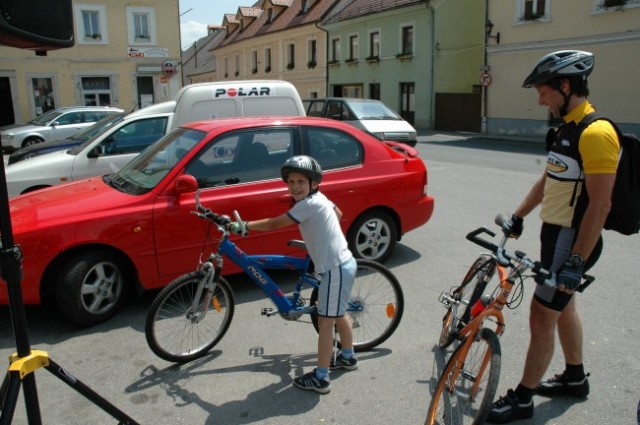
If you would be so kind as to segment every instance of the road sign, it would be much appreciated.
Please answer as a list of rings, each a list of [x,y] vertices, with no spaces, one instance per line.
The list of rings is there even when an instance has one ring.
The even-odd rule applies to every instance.
[[[481,85],[484,87],[488,87],[491,83],[491,76],[489,73],[485,72],[481,74],[480,79]]]

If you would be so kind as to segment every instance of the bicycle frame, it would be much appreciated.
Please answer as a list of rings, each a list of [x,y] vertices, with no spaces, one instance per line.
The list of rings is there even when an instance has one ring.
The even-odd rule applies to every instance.
[[[506,304],[516,282],[516,279],[520,278],[522,272],[533,266],[524,256],[511,260],[504,255],[504,247],[507,240],[505,235],[499,245],[491,245],[490,247],[494,253],[491,254],[495,261],[500,283],[497,295],[483,310],[474,317],[459,331],[459,335],[462,340],[462,358],[466,358],[472,343],[478,336],[485,320],[491,317],[496,323],[495,333],[499,336],[504,332],[505,324],[502,310]],[[474,399],[478,391],[478,387],[489,363],[491,353],[487,352],[482,361],[478,376],[474,376],[474,382],[470,392],[470,398]],[[455,382],[459,374],[463,372],[464,364],[458,364],[450,379]],[[469,234],[468,239],[480,244],[488,243],[475,237],[483,231],[476,231]]]
[[[314,276],[308,273],[311,263],[310,256],[300,257],[277,255],[248,255],[233,242],[228,237],[226,230],[222,230],[223,236],[217,251],[211,254],[209,259],[214,265],[214,281],[223,268],[223,254],[242,269],[275,305],[279,313],[286,315],[311,313],[316,307],[298,306],[301,288],[305,285],[315,288],[319,287],[320,281]],[[264,269],[294,270],[299,272],[300,276],[296,284],[294,294],[290,299]]]

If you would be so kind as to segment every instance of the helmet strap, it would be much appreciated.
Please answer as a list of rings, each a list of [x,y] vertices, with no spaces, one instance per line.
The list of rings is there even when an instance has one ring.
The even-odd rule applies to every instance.
[[[564,99],[563,104],[559,110],[561,117],[567,116],[570,99],[573,93],[573,88],[570,82],[567,81],[569,85],[570,89],[568,94],[565,94],[562,88],[562,81],[565,79],[556,79],[549,82],[548,85],[561,93]]]

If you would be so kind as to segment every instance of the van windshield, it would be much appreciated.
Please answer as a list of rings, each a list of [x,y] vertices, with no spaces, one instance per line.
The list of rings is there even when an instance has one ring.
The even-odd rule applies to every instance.
[[[156,142],[142,152],[117,172],[103,177],[105,183],[122,192],[134,195],[140,195],[151,191],[207,134],[203,132],[184,128],[178,128]]]
[[[399,115],[389,108],[383,103],[379,102],[363,101],[359,101],[349,101],[348,105],[358,120],[399,120],[403,119]]]

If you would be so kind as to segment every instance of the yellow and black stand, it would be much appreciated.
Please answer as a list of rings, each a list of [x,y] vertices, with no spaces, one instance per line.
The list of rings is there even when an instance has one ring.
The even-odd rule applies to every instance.
[[[138,424],[135,421],[81,382],[72,374],[56,363],[43,351],[31,349],[29,342],[25,311],[20,284],[22,279],[22,253],[19,247],[14,244],[10,214],[4,161],[0,161],[0,273],[7,286],[12,327],[16,342],[17,352],[10,357],[10,365],[7,373],[0,387],[0,425],[7,425],[12,422],[20,390],[23,386],[26,412],[29,425],[41,425],[42,421],[39,406],[35,377],[35,370],[43,367],[116,419],[122,424]]]

